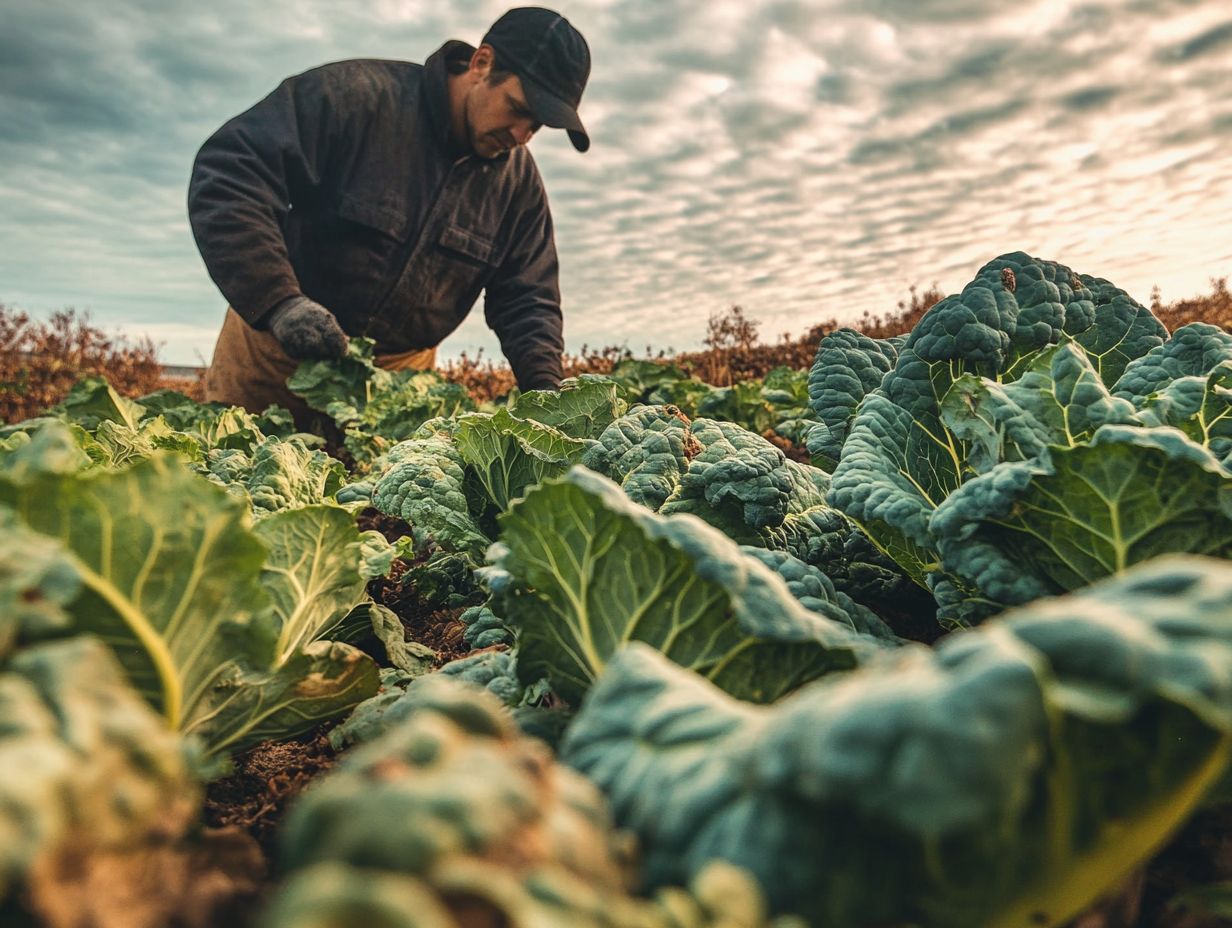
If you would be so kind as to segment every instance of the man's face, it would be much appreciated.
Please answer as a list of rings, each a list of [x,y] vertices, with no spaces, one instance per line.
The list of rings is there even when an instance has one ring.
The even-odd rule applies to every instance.
[[[541,125],[528,108],[520,79],[512,74],[498,84],[492,84],[485,75],[470,86],[466,95],[464,111],[467,136],[472,150],[479,157],[487,159],[495,158],[519,145],[527,144]]]

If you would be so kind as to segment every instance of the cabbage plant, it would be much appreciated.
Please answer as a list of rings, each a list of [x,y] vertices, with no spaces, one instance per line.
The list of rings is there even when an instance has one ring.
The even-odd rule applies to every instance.
[[[877,653],[857,670],[823,677],[767,708],[739,701],[642,644],[632,644],[609,662],[565,736],[561,757],[604,789],[618,825],[633,830],[643,843],[645,887],[679,884],[717,858],[749,869],[767,891],[773,912],[798,912],[811,924],[840,928],[907,924],[930,928],[1015,928],[1061,926],[1125,877],[1164,842],[1226,778],[1232,749],[1232,567],[1222,561],[1190,556],[1156,560],[1072,595],[1032,603],[980,628],[952,634],[932,649],[917,645]]]
[[[935,594],[943,624],[974,623],[1004,607],[1070,591],[1165,552],[1226,555],[1232,548],[1225,420],[1229,407],[1222,379],[1232,358],[1232,336],[1200,323],[1169,334],[1147,309],[1105,280],[1075,273],[1065,266],[1014,253],[988,263],[961,293],[944,299],[923,316],[878,382],[876,374],[889,361],[890,347],[844,336],[830,349],[824,341],[811,375],[818,399],[845,394],[813,444],[829,456],[843,439],[827,500],[855,522],[919,584]],[[861,376],[854,381],[843,364],[853,358],[864,358]]]
[[[160,714],[169,728],[201,737],[208,754],[220,756],[269,737],[290,737],[342,712],[376,691],[377,669],[369,657],[350,645],[324,639],[367,594],[364,585],[381,559],[371,548],[381,538],[360,534],[348,512],[335,506],[307,506],[270,515],[253,528],[248,504],[197,474],[178,456],[162,451],[125,468],[80,468],[83,455],[64,426],[54,423],[0,461],[0,503],[8,504],[26,528],[62,543],[79,578],[79,591],[65,607],[73,632],[92,632],[111,647],[133,685]]]

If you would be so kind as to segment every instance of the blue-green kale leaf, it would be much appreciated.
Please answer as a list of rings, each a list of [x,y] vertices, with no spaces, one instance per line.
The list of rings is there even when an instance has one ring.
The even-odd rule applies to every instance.
[[[743,699],[768,701],[825,672],[853,666],[877,644],[852,630],[854,622],[840,623],[804,608],[791,594],[781,578],[757,560],[742,553],[731,539],[692,516],[659,516],[633,502],[612,482],[580,466],[535,488],[501,517],[501,543],[490,552],[501,581],[493,584],[493,608],[517,633],[519,674],[524,684],[547,678],[555,692],[574,705],[613,655],[630,640],[644,641]]]
[[[1063,925],[1152,854],[1227,776],[1232,740],[1232,568],[1220,560],[1175,557],[1156,561],[1067,597],[1039,601],[978,629],[947,636],[934,650],[917,645],[886,651],[853,672],[826,676],[767,708],[736,701],[642,645],[631,646],[611,660],[566,734],[561,757],[604,789],[618,825],[636,833],[643,848],[646,887],[677,884],[718,858],[749,869],[769,893],[772,912],[795,912],[826,928],[911,924],[927,928],[1001,928]]]

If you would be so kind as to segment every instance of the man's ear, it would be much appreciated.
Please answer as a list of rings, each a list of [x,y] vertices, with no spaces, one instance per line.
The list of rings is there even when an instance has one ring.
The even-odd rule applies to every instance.
[[[495,51],[491,45],[481,44],[474,52],[470,60],[469,67],[472,77],[486,79],[491,71],[495,58]]]

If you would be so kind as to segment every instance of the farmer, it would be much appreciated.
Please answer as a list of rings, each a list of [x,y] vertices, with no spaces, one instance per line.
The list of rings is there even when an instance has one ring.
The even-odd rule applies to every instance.
[[[478,47],[449,40],[423,64],[367,59],[331,63],[287,79],[269,96],[222,126],[202,147],[194,164],[188,198],[190,224],[209,274],[230,304],[205,381],[205,398],[260,411],[273,402],[290,408],[302,428],[311,413],[284,383],[301,360],[339,358],[354,335],[375,339],[378,365],[388,369],[430,369],[437,346],[468,314],[482,289],[486,314],[521,389],[556,388],[562,376],[562,322],[553,226],[543,182],[526,145],[542,125],[566,129],[575,149],[586,152],[590,141],[576,111],[591,69],[587,42],[567,20],[546,8],[511,9],[495,22]]]

